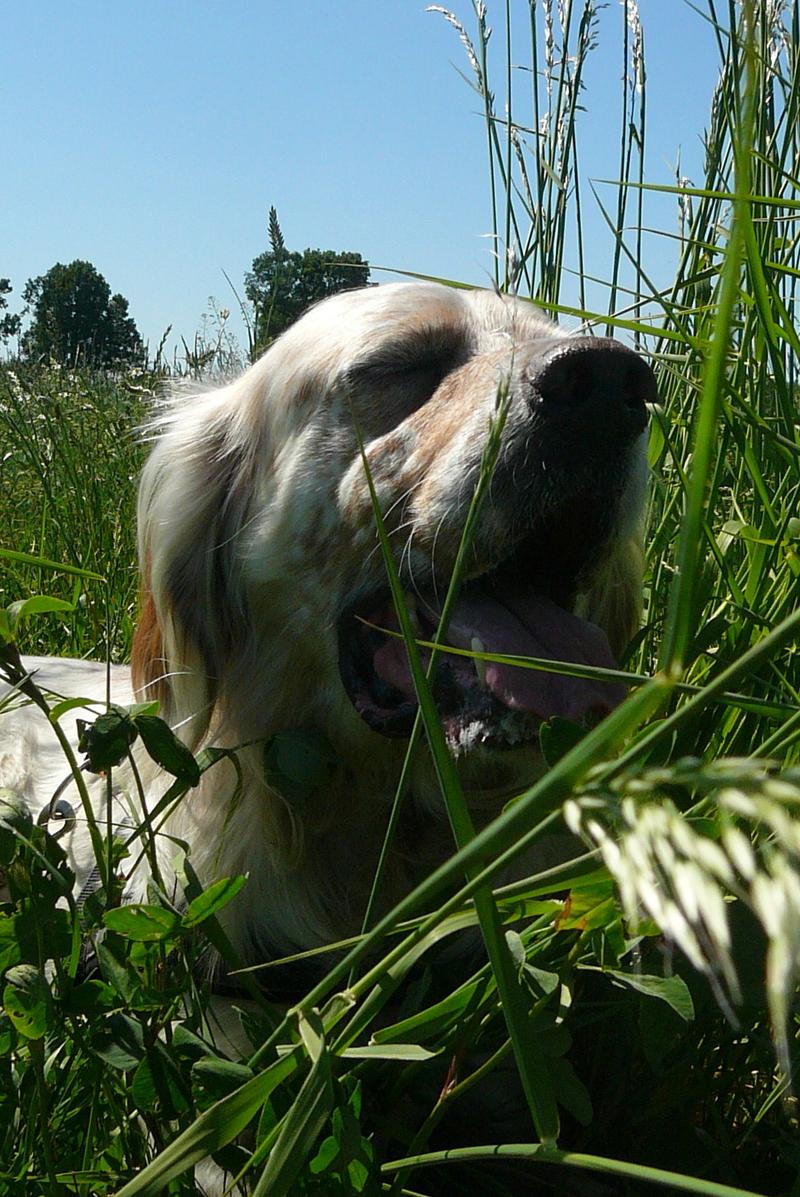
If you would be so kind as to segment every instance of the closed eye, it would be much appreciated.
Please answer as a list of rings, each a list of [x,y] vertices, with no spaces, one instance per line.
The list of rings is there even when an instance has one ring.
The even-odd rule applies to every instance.
[[[343,383],[361,420],[371,435],[380,435],[396,426],[430,399],[446,376],[464,362],[468,355],[463,335],[454,336],[451,328],[446,337],[438,333],[422,335],[381,347],[362,359],[351,364],[344,376]]]

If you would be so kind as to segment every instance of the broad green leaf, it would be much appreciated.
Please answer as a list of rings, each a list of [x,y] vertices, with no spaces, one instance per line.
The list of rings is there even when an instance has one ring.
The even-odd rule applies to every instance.
[[[74,604],[66,600],[45,596],[33,596],[26,599],[16,601],[6,608],[10,633],[14,635],[20,622],[31,615],[71,611],[74,610]]]
[[[562,1022],[557,1023],[553,1021],[555,1015],[545,1011],[534,1021],[535,1031],[540,1047],[541,1054],[546,1058],[552,1060],[564,1055],[572,1045],[572,1038],[566,1025]]]
[[[641,1001],[637,1017],[638,1030],[643,1053],[648,1063],[655,1072],[660,1073],[666,1056],[681,1042],[684,1031],[683,1021],[665,1002]]]
[[[196,1061],[191,1070],[193,1088],[202,1105],[206,1107],[228,1095],[253,1078],[253,1071],[246,1064],[221,1058],[207,1056]]]
[[[197,755],[196,759],[201,772],[202,773],[215,764],[224,759],[228,759],[235,764],[237,760],[236,749],[224,748],[211,745],[201,750]]]
[[[124,1002],[131,1002],[135,989],[138,989],[138,979],[136,979],[125,955],[128,945],[112,935],[100,937],[96,945],[97,958],[104,979]]]
[[[616,913],[613,882],[609,879],[604,878],[592,883],[573,888],[564,904],[563,913],[555,920],[558,930],[585,930],[604,926]]]
[[[247,881],[246,875],[240,875],[230,878],[224,878],[212,884],[197,897],[191,901],[181,920],[183,927],[190,928],[198,925],[225,907],[239,892]]]
[[[525,948],[520,935],[516,930],[510,929],[505,932],[506,940],[512,960],[519,973],[524,968],[525,962]]]
[[[150,942],[166,940],[176,937],[181,929],[181,917],[163,907],[143,904],[130,904],[107,911],[104,915],[104,922],[107,928],[131,940],[142,942]]]
[[[8,865],[19,846],[19,837],[29,838],[33,825],[32,816],[25,801],[17,791],[4,787],[0,791],[0,866]]]
[[[161,703],[157,700],[150,700],[145,702],[134,703],[128,704],[126,709],[135,723],[141,716],[148,715],[157,716]]]
[[[213,1047],[181,1021],[174,1026],[171,1043],[173,1050],[182,1057],[195,1062],[204,1058],[213,1058]]]
[[[73,697],[54,704],[50,709],[50,718],[52,722],[58,722],[64,715],[77,708],[86,708],[91,709],[98,706],[98,698]],[[156,714],[160,704],[155,701],[138,704],[132,704],[126,708],[128,713],[134,720],[142,714]]]
[[[68,991],[61,1000],[61,1005],[65,1012],[93,1017],[102,1017],[118,1004],[118,999],[111,986],[95,978],[91,978],[82,982],[74,988]]]
[[[658,998],[666,1003],[685,1021],[691,1021],[694,1017],[694,1007],[690,991],[682,978],[676,975],[668,977],[636,973],[628,973],[617,970],[602,969],[603,974],[647,996]]]
[[[16,1038],[12,1023],[4,1013],[0,1010],[0,1058],[7,1058],[13,1050]]]
[[[85,709],[90,712],[99,705],[97,698],[79,697],[73,697],[56,703],[50,708],[49,717],[52,723],[57,723],[66,714],[76,709]]]
[[[20,940],[20,915],[0,914],[0,973],[4,973],[9,967],[18,963],[22,960],[24,954]]]
[[[543,995],[548,995],[554,992],[559,986],[561,979],[558,973],[542,969],[530,963],[524,963],[524,972],[534,983],[537,988]]]
[[[347,1168],[347,1173],[350,1183],[356,1194],[365,1193],[365,1188],[370,1179],[370,1172],[366,1165],[359,1159],[354,1159],[349,1161]],[[369,1150],[371,1145],[367,1142],[366,1146]]]
[[[548,1065],[556,1098],[559,1104],[566,1110],[583,1126],[589,1126],[593,1118],[593,1110],[590,1096],[585,1086],[576,1074],[571,1062],[562,1056],[549,1061]]]
[[[46,981],[39,970],[29,964],[17,964],[8,969],[5,976],[6,984],[3,993],[3,1005],[9,1018],[18,1032],[29,1039],[39,1039],[44,1035],[49,1026],[52,1001],[50,991]]]
[[[287,800],[300,806],[329,779],[338,759],[326,737],[320,733],[301,729],[291,729],[276,734],[266,744],[264,757],[267,779]]]
[[[168,772],[193,787],[200,782],[200,769],[192,753],[178,738],[166,722],[155,715],[140,714],[133,717],[133,722],[140,735],[150,757]]]
[[[337,1139],[333,1136],[328,1136],[322,1143],[317,1154],[311,1161],[309,1165],[309,1170],[315,1175],[326,1171],[337,1159],[340,1153],[340,1147]]]
[[[137,1066],[145,1053],[143,1030],[140,1022],[119,1011],[94,1022],[91,1027],[91,1044],[94,1051],[113,1068],[125,1072]]]
[[[666,445],[666,440],[662,423],[663,415],[659,413],[650,421],[649,430],[648,455],[648,463],[651,469],[655,469],[660,461]]]
[[[78,721],[80,735],[79,742],[79,750],[87,755],[90,771],[97,773],[105,773],[126,758],[129,749],[137,737],[137,730],[127,711],[121,707],[113,705],[106,713],[100,716],[92,723]]]

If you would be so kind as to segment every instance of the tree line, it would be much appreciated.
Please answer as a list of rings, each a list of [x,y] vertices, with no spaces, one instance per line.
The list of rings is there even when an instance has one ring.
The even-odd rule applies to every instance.
[[[23,309],[19,314],[9,311],[10,279],[0,277],[0,342],[7,343],[17,337],[19,355],[29,361],[55,361],[67,366],[87,365],[112,369],[145,364],[146,351],[124,295],[112,292],[105,278],[90,261],[76,260],[66,265],[57,263],[44,274],[29,280],[22,291]],[[308,248],[301,252],[287,250],[274,206],[270,208],[268,224],[269,249],[255,257],[245,280],[250,355],[253,360],[312,304],[336,292],[369,284],[370,266],[358,253]]]

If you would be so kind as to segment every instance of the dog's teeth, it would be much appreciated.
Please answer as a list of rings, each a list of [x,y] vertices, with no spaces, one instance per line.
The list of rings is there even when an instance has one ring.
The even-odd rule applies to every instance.
[[[486,687],[486,662],[481,659],[475,658],[473,663],[479,680],[482,686]],[[483,643],[479,637],[473,636],[471,639],[471,651],[475,653],[483,653],[486,651]]]

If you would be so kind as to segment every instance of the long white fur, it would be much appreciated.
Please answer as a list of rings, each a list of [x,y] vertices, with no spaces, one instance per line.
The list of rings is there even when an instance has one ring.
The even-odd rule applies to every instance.
[[[138,514],[144,609],[134,652],[134,680],[120,666],[111,671],[114,700],[155,695],[165,716],[193,750],[211,742],[240,749],[244,785],[238,794],[232,766],[216,765],[181,805],[167,830],[190,844],[194,866],[204,881],[244,871],[251,880],[226,914],[228,932],[244,956],[316,946],[357,930],[404,746],[375,734],[358,718],[345,694],[337,669],[336,619],[353,595],[384,585],[384,572],[352,421],[357,418],[382,504],[396,522],[392,529],[407,586],[429,585],[433,552],[456,550],[500,380],[508,380],[511,398],[506,437],[524,442],[530,417],[524,393],[526,370],[566,336],[529,305],[507,297],[414,282],[337,295],[312,309],[237,381],[215,392],[178,398],[153,421],[154,447],[141,479]],[[631,450],[619,541],[583,601],[584,611],[621,643],[635,626],[640,586],[639,523],[644,483],[642,444]],[[67,772],[46,721],[28,707],[0,713],[0,783],[20,790],[38,814]],[[300,810],[266,780],[261,750],[267,737],[295,727],[325,734],[340,762],[322,791]],[[463,348],[430,402],[394,421],[389,406],[407,402],[409,383],[381,373],[381,354],[432,335]],[[416,860],[399,850],[390,863],[383,900],[388,905],[412,883],[420,868],[448,850],[431,769],[422,756],[412,784]],[[479,757],[463,761],[465,785],[479,804],[538,767],[534,749],[523,748],[502,764]],[[35,662],[38,684],[56,693],[105,699],[105,669],[90,662]],[[478,548],[491,560],[503,546],[505,511],[488,507]],[[150,802],[157,799],[171,780],[143,764]],[[89,865],[85,839],[76,835],[71,846],[82,876]],[[171,870],[175,840],[164,837],[165,871]]]

